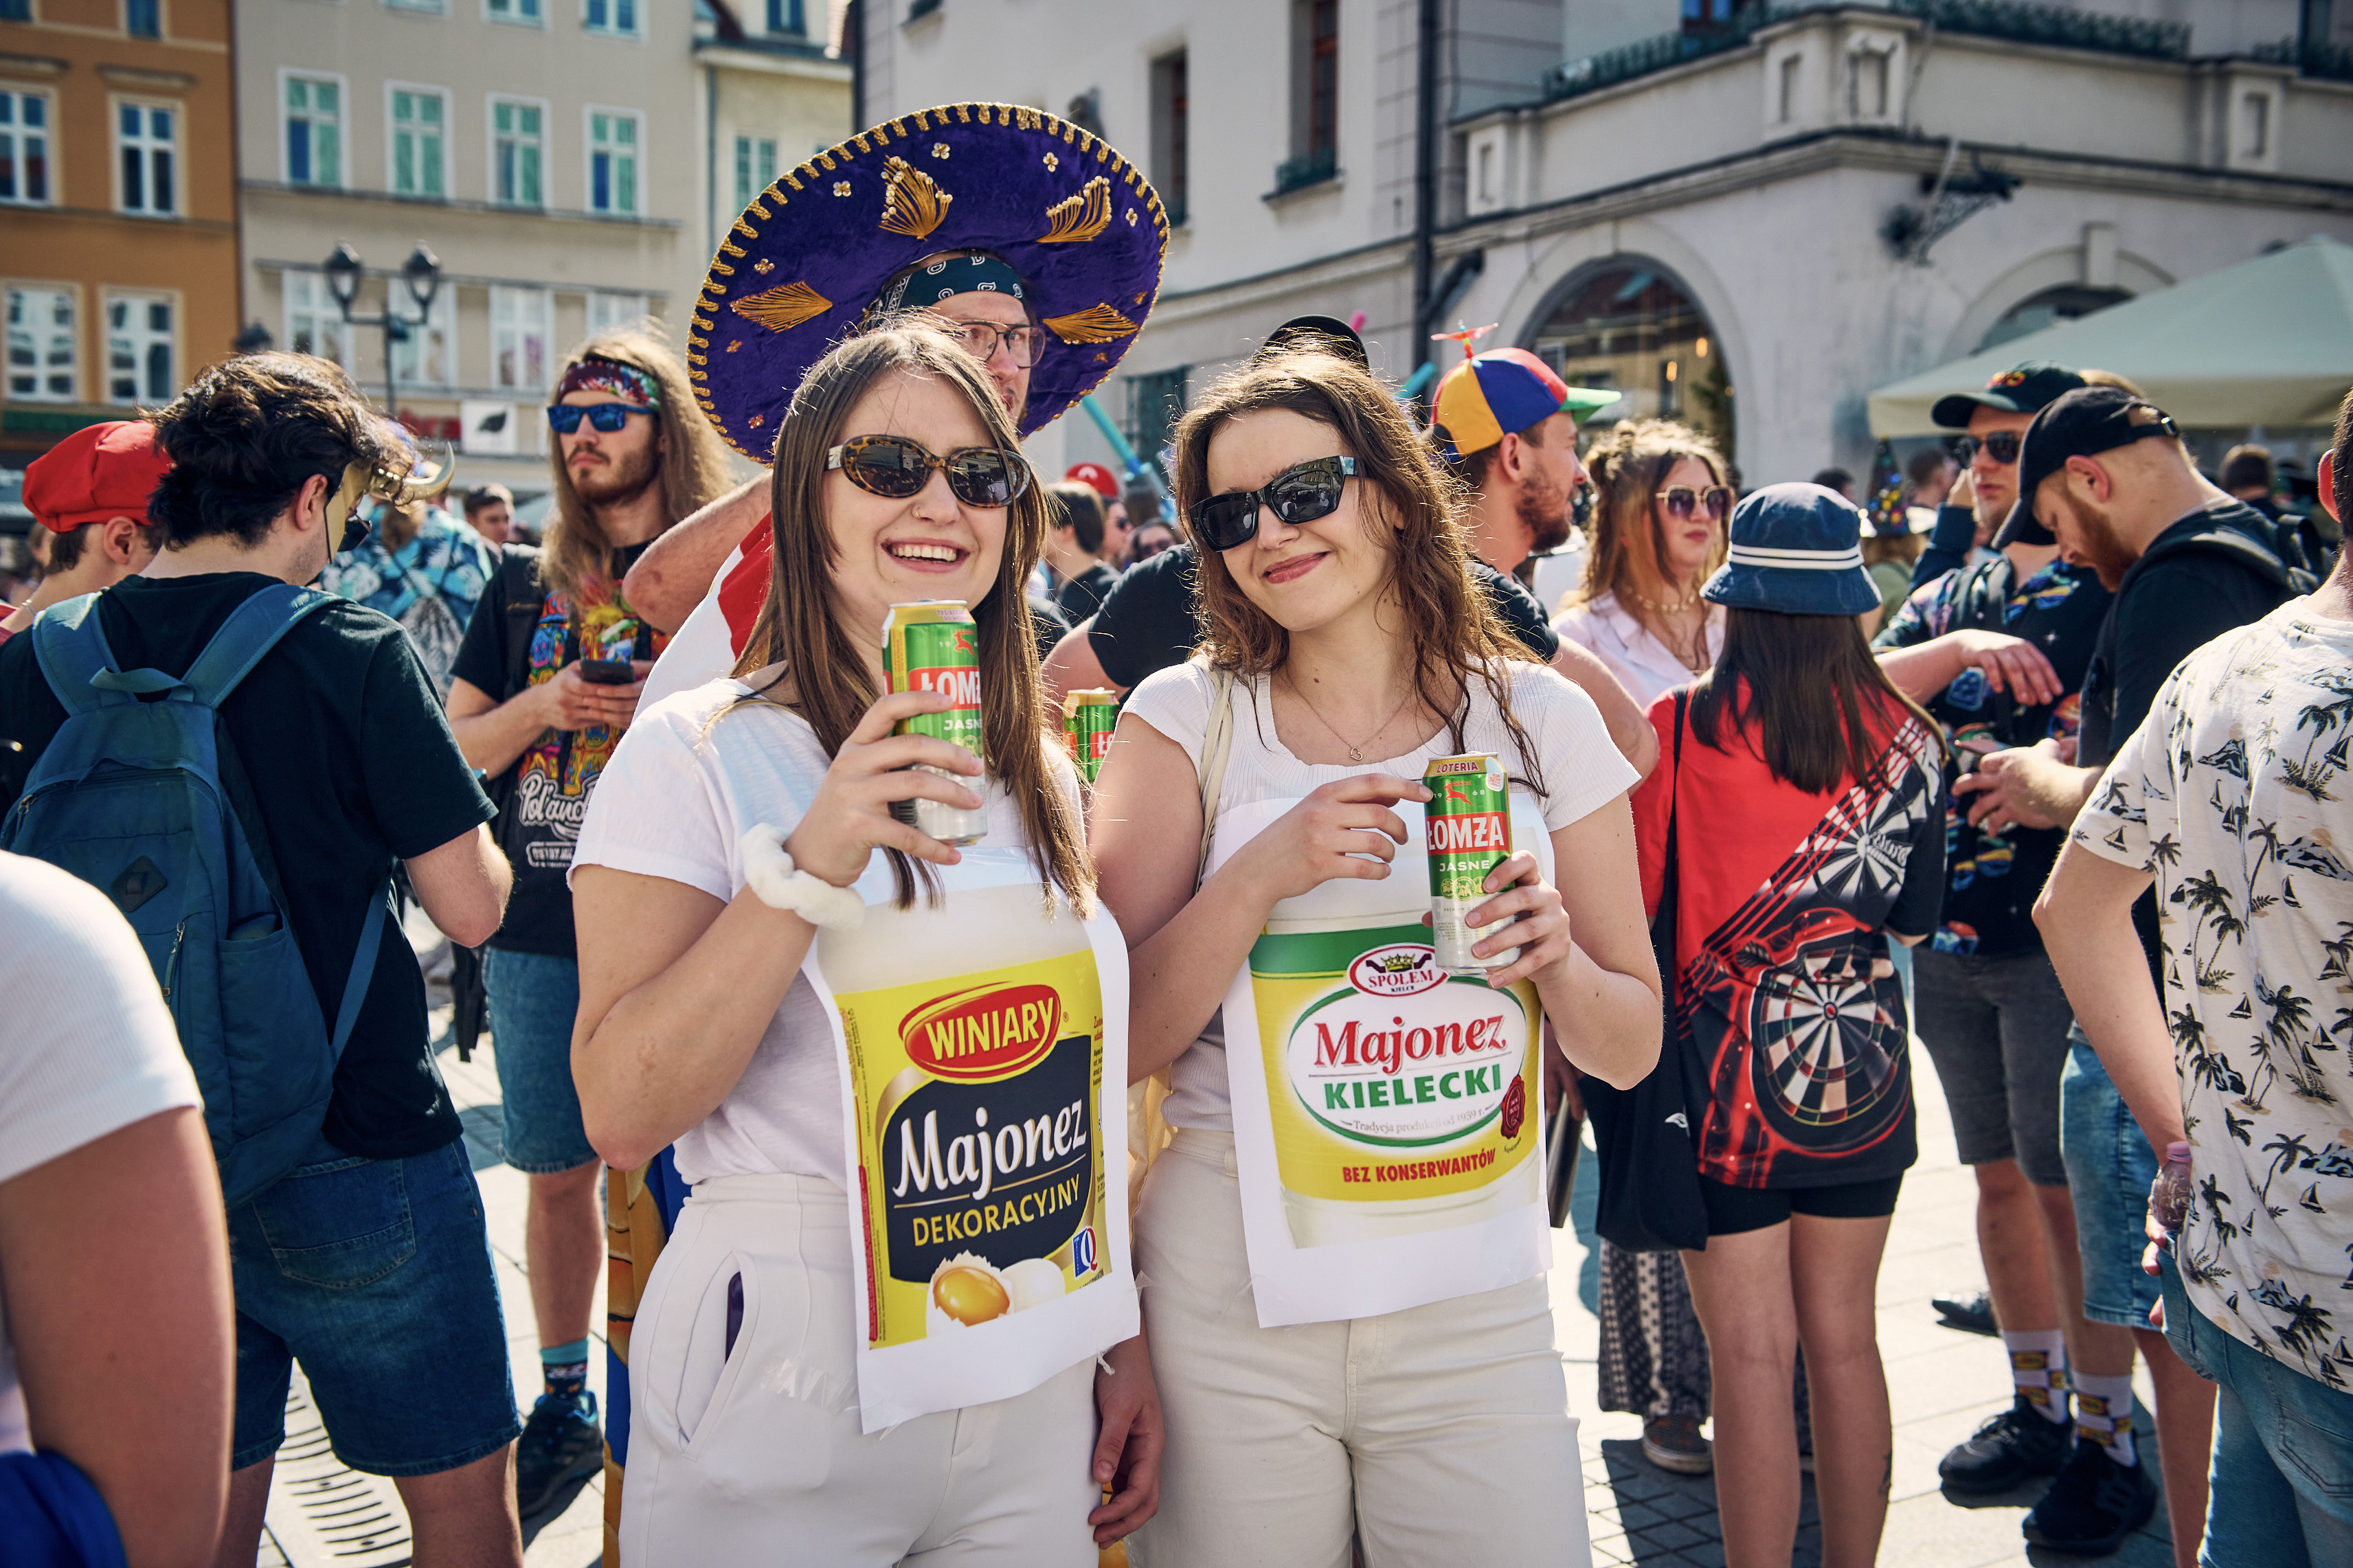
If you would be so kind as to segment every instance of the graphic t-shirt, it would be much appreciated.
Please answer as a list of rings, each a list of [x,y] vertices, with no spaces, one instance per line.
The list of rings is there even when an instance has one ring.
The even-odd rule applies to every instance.
[[[285,891],[291,923],[327,1027],[335,1019],[370,900],[384,898],[395,858],[411,858],[468,834],[494,813],[464,761],[412,644],[394,621],[356,605],[335,604],[311,614],[292,628],[220,706],[221,720],[245,774]],[[430,1052],[425,985],[413,952],[396,923],[386,920],[369,990],[337,1068],[324,1127],[328,1140],[349,1153],[377,1159],[401,1158],[443,1147],[463,1131]],[[237,605],[277,578],[243,573],[174,578],[130,577],[101,595],[96,609],[119,668],[183,673]],[[66,719],[38,665],[31,637],[0,647],[0,738],[17,739],[35,761]]]
[[[448,691],[455,660],[475,605],[498,563],[498,553],[475,529],[437,509],[428,511],[417,535],[397,550],[391,549],[379,532],[332,559],[317,584],[322,589],[373,608],[400,623],[408,633],[438,689]]]
[[[1672,692],[1651,705],[1662,760],[1632,797],[1646,907],[1655,918],[1662,893],[1670,808],[1676,813],[1678,899],[1675,915],[1674,1026],[1689,1030],[1713,1089],[1696,1131],[1701,1173],[1715,1181],[1745,1187],[1795,1188],[1883,1180],[1909,1167],[1916,1156],[1905,999],[1889,958],[1887,931],[1920,935],[1934,928],[1943,888],[1942,826],[1934,739],[1915,717],[1887,700],[1874,719],[1883,744],[1871,776],[1812,795],[1776,779],[1747,736],[1725,723],[1722,751],[1686,729],[1677,763]]]
[[[622,732],[598,724],[575,731],[546,730],[527,745],[512,768],[513,793],[500,823],[501,844],[513,868],[514,884],[502,925],[490,946],[571,958],[575,951],[572,906],[565,879],[591,793]],[[617,583],[647,546],[640,544],[615,551],[614,587],[585,597],[576,608],[566,595],[550,589],[543,595],[525,667],[529,686],[553,680],[564,667],[585,658],[652,658],[668,639],[635,615],[620,593]],[[502,701],[510,658],[505,574],[493,574],[467,631],[453,674]]]
[[[2193,1157],[2193,1192],[2176,1252],[2190,1304],[2240,1342],[2340,1391],[2353,1375],[2353,1273],[2347,1268],[2353,1235],[2353,623],[2318,618],[2298,599],[2192,653],[2161,688],[2146,719],[2118,752],[2072,829],[2075,843],[2104,858],[2151,873],[2160,921],[2162,989]]]
[[[1967,800],[1952,796],[1951,783],[1994,751],[2076,737],[2083,682],[2111,597],[2092,571],[2053,561],[2021,582],[2008,556],[1997,554],[1984,562],[1957,570],[1915,591],[1872,644],[1877,651],[1915,647],[1956,630],[1984,629],[2022,637],[2047,656],[2065,692],[2055,704],[2021,705],[2010,692],[1991,690],[1981,670],[1968,668],[1925,705],[1943,728],[1954,752],[1946,768],[1945,847],[1947,880],[1942,918],[1931,942],[1939,952],[1995,954],[2040,949],[2041,938],[2031,921],[2031,907],[2057,856],[2063,830],[2019,827],[1996,835],[1967,823]]]

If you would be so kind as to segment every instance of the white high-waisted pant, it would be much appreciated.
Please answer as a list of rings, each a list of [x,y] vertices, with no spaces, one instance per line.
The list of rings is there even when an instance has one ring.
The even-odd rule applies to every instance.
[[[619,1536],[623,1560],[634,1568],[759,1563],[865,1568],[904,1563],[929,1568],[1094,1568],[1098,1556],[1085,1519],[1101,1497],[1089,1473],[1095,1432],[1092,1357],[1018,1398],[924,1416],[869,1436],[860,1432],[854,1356],[858,1331],[851,1284],[848,1201],[840,1189],[817,1177],[770,1175],[724,1177],[696,1187],[654,1271],[634,1328],[630,1372],[631,1423]],[[742,1326],[731,1354],[724,1346],[729,1280],[743,1276]]]
[[[1182,1129],[1148,1176],[1136,1226],[1145,1325],[1169,1435],[1158,1516],[1130,1539],[1132,1564],[1150,1568],[1349,1568],[1352,1532],[1359,1533],[1366,1568],[1453,1568],[1478,1563],[1589,1565],[1580,1460],[1544,1279],[1372,1319],[1261,1329],[1250,1286],[1231,1135]]]

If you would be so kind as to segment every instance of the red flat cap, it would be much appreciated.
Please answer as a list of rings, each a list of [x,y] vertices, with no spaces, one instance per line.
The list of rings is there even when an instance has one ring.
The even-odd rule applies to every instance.
[[[146,524],[149,497],[173,463],[154,444],[154,426],[143,420],[106,422],[87,426],[69,436],[26,468],[23,501],[43,526],[59,533],[121,516]]]

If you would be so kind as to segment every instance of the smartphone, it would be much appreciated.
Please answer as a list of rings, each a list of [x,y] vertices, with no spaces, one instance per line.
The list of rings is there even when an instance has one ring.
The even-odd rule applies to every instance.
[[[584,658],[577,662],[581,679],[594,684],[618,686],[633,684],[638,679],[631,661],[626,659]]]

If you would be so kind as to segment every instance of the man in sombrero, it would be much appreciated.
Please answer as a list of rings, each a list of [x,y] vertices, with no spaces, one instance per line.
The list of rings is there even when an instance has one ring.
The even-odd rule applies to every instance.
[[[786,175],[750,205],[723,244],[697,300],[689,341],[691,367],[706,415],[735,449],[765,465],[800,379],[835,342],[871,322],[918,309],[949,324],[985,367],[1025,437],[1050,423],[1109,376],[1137,335],[1156,297],[1168,226],[1164,207],[1138,169],[1102,141],[1044,112],[1016,106],[958,104],[896,118],[869,130]],[[765,595],[772,539],[765,479],[744,486],[669,533],[629,574],[626,592],[649,620],[680,626],[643,694],[647,703],[725,674]]]

